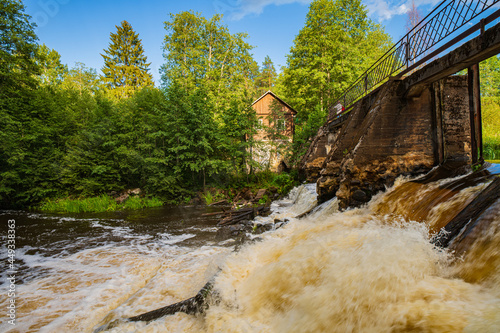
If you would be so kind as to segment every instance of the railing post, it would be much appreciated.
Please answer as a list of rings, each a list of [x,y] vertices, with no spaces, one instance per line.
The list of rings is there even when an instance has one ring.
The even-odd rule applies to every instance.
[[[364,86],[365,94],[367,93],[368,89],[368,75],[365,75],[364,82]]]
[[[409,37],[407,33],[406,37],[405,50],[405,54],[406,66],[408,69],[409,65]]]

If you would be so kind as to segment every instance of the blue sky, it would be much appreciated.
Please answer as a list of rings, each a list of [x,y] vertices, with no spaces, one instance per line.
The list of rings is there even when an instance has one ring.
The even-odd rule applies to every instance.
[[[254,59],[261,65],[266,55],[270,56],[277,69],[286,64],[286,58],[295,37],[304,25],[310,0],[148,0],[24,0],[26,11],[38,25],[36,32],[41,42],[61,53],[62,62],[71,67],[77,62],[81,62],[100,71],[103,65],[103,60],[100,54],[108,47],[110,32],[116,32],[115,26],[124,20],[128,21],[141,38],[155,81],[159,83],[159,67],[163,64],[162,47],[165,34],[164,22],[169,19],[169,13],[177,13],[188,10],[199,12],[208,19],[218,12],[224,14],[224,22],[232,33],[245,32],[249,35],[248,42],[255,47],[253,51]],[[412,0],[363,0],[371,19],[383,25],[395,42],[403,36],[406,14]],[[421,13],[424,17],[440,0],[414,0]]]

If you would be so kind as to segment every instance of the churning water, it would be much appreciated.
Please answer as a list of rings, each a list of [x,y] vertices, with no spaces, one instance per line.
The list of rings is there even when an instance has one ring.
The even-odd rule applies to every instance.
[[[225,242],[215,241],[216,221],[200,217],[204,211],[175,209],[150,211],[148,216],[101,217],[68,217],[5,211],[1,219],[15,218],[18,223],[17,233],[21,245],[16,254],[21,276],[17,286],[18,319],[16,326],[9,325],[5,314],[1,319],[0,332],[91,332],[98,327],[121,318],[127,318],[192,297],[216,273],[215,286],[221,301],[211,305],[205,314],[196,316],[180,313],[148,322],[122,322],[107,332],[461,332],[500,332],[500,202],[485,212],[486,226],[474,234],[474,242],[445,249],[436,248],[431,241],[442,225],[470,202],[488,183],[480,183],[444,191],[446,184],[461,181],[454,178],[423,184],[409,183],[400,178],[394,187],[376,197],[366,207],[339,212],[335,198],[313,209],[317,202],[313,184],[295,188],[287,199],[273,204],[271,217],[259,218],[259,223],[290,220],[287,224],[259,236],[259,241],[249,243],[236,252]],[[6,305],[6,295],[2,292],[0,303]],[[299,219],[293,217],[311,211],[306,217]]]

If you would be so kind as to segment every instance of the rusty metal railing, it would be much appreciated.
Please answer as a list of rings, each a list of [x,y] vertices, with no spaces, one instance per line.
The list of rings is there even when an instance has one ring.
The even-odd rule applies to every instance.
[[[455,32],[473,20],[500,1],[500,0],[444,0],[437,6],[409,32],[394,45],[356,80],[350,87],[345,90],[331,109],[336,108],[339,114],[349,112],[354,103],[379,86],[392,76],[403,76],[478,30],[484,30],[484,26],[500,16],[500,10],[482,20],[448,42],[445,41]]]

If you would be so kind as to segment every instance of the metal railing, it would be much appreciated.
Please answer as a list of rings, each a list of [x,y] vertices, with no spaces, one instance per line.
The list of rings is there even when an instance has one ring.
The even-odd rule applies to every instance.
[[[445,39],[500,1],[500,0],[444,0],[437,6],[409,32],[401,39],[369,68],[348,88],[342,94],[332,108],[337,108],[337,114],[349,112],[354,103],[383,83],[390,77],[396,75],[400,77],[411,71],[468,36],[479,29],[484,30],[484,26],[500,16],[500,9],[445,44]],[[434,50],[436,46],[440,47]]]

